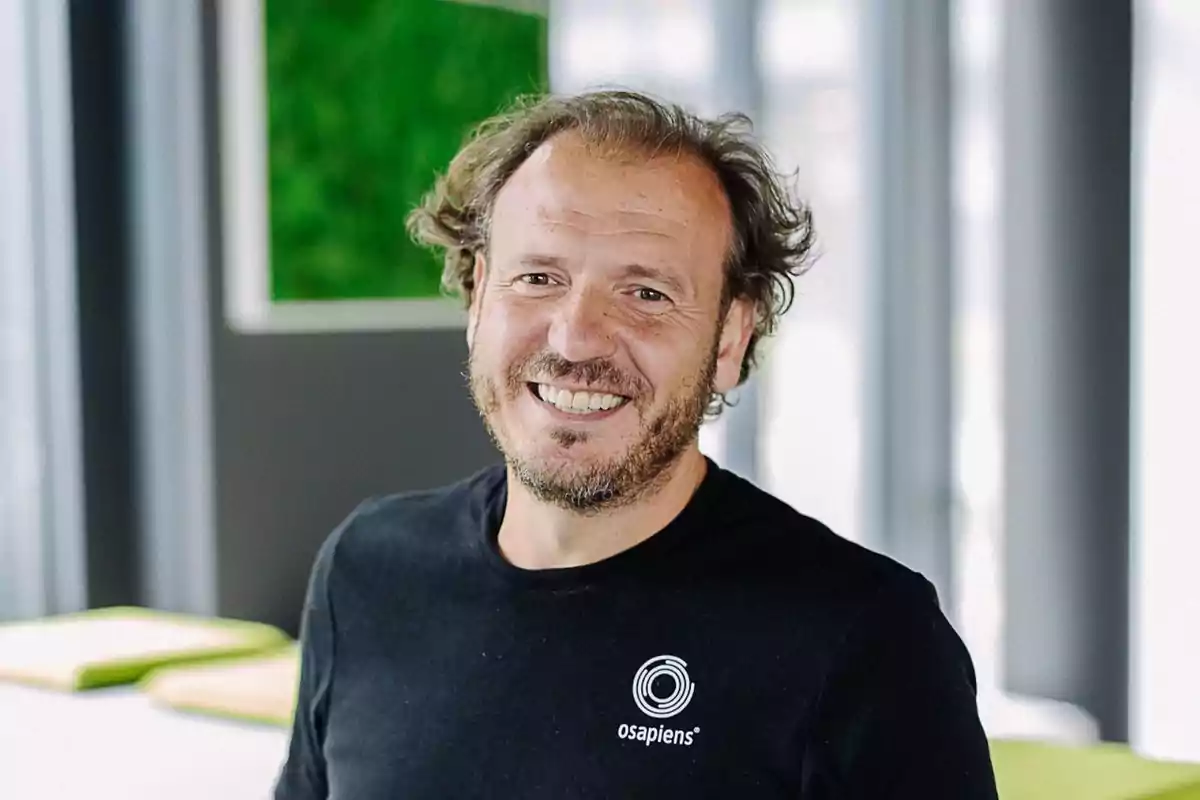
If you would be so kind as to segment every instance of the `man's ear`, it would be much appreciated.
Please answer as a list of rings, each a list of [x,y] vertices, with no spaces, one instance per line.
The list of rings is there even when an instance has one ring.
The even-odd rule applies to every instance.
[[[484,254],[478,250],[474,255],[474,261],[473,265],[471,297],[468,307],[467,342],[469,350],[473,345],[474,337],[478,319],[478,311],[482,296],[486,273],[486,264]]]
[[[742,364],[755,326],[756,316],[754,304],[745,298],[740,298],[732,301],[723,321],[718,347],[716,370],[713,388],[717,393],[727,393],[737,386],[740,378]]]

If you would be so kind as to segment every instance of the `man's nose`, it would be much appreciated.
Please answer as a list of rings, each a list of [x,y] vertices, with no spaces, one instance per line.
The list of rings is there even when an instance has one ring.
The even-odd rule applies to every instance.
[[[611,356],[615,349],[613,309],[608,301],[597,291],[585,287],[570,293],[561,299],[549,332],[549,345],[560,355],[569,361],[580,362]]]

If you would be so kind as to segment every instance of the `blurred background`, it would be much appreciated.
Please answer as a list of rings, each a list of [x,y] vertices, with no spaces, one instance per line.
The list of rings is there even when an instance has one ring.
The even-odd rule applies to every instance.
[[[296,632],[307,573],[321,540],[364,496],[449,483],[496,459],[463,387],[463,313],[438,293],[439,263],[407,242],[402,220],[471,126],[522,93],[618,86],[645,90],[704,114],[744,111],[815,214],[822,254],[739,404],[701,434],[704,451],[847,537],[895,556],[928,575],[975,659],[988,732],[1069,742],[1120,741],[1154,757],[1200,760],[1200,524],[1193,503],[1200,476],[1200,268],[1194,227],[1200,220],[1200,3],[1189,0],[499,0],[0,0],[0,621],[124,603],[256,620]]]

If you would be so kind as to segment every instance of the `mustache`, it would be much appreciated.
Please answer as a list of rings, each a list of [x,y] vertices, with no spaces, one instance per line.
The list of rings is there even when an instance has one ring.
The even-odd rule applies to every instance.
[[[568,379],[592,386],[601,386],[628,397],[633,397],[645,391],[645,383],[639,378],[627,374],[606,359],[600,358],[583,361],[571,361],[553,352],[543,352],[514,364],[508,374],[510,386],[519,387],[532,378]]]

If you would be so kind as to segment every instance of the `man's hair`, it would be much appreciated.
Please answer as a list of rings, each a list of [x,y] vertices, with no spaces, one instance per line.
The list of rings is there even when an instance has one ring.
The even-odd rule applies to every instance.
[[[752,124],[744,114],[729,113],[708,121],[677,106],[629,91],[598,91],[569,96],[523,97],[509,110],[479,124],[432,189],[407,219],[408,230],[419,244],[444,249],[443,288],[472,302],[475,253],[486,252],[493,206],[501,187],[537,148],[557,134],[572,131],[609,153],[653,156],[686,153],[698,158],[717,175],[732,211],[732,245],[725,264],[725,281],[721,304],[722,318],[733,299],[750,300],[757,316],[738,381],[743,383],[757,362],[760,339],[775,332],[781,315],[790,307],[794,294],[793,278],[808,270],[814,243],[811,209],[790,195],[769,155],[752,136]],[[716,395],[711,410],[718,411],[725,398]]]

